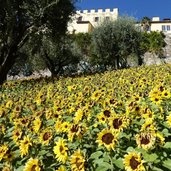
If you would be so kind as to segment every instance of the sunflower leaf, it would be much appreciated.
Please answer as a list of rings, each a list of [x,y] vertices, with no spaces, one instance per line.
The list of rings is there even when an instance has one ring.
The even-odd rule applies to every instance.
[[[164,148],[169,149],[167,148],[171,148],[171,142],[166,142],[163,147]]]
[[[92,159],[96,159],[103,155],[103,152],[102,151],[99,151],[92,153],[90,157]]]
[[[151,154],[145,153],[143,155],[145,161],[150,162],[154,162],[158,157],[159,156],[155,153]]]
[[[107,171],[112,169],[114,167],[112,165],[107,162],[103,162],[99,163],[99,165],[96,170],[97,171]]]
[[[129,152],[135,151],[135,149],[134,148],[130,146],[131,147],[128,147],[126,151]]]
[[[121,158],[120,158],[116,160],[113,160],[113,162],[118,168],[123,169],[124,167],[123,163],[123,159]]]
[[[170,170],[171,170],[171,159],[168,159],[163,162],[163,166]]]

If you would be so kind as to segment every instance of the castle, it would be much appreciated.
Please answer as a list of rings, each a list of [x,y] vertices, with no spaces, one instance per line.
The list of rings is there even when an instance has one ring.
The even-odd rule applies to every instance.
[[[76,11],[76,13],[73,17],[71,22],[69,23],[68,30],[71,33],[76,32],[74,33],[85,32],[90,32],[92,31],[94,27],[98,26],[102,21],[107,20],[115,20],[117,19],[119,15],[118,8],[114,8],[113,10],[108,9],[102,10],[104,9],[98,9],[97,11],[93,9],[89,11],[87,10],[80,11]]]
[[[96,11],[95,9],[87,10],[79,11],[81,10],[76,11],[76,13],[72,18],[71,22],[68,25],[68,31],[71,33],[77,33],[81,32],[83,33],[90,32],[103,21],[106,20],[115,20],[117,19],[119,15],[119,11],[118,8],[111,9],[107,8],[109,9],[99,9]],[[167,34],[167,33],[171,33],[171,19],[167,18],[162,20],[161,21],[159,17],[153,17],[150,23],[150,26],[149,31],[162,31]],[[139,23],[140,25],[140,22]]]

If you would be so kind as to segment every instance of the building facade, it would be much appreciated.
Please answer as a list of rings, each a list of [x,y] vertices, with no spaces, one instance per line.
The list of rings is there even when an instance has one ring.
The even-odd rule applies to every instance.
[[[71,21],[68,26],[68,31],[71,33],[75,32],[73,33],[83,32],[83,33],[87,32],[91,32],[93,28],[99,25],[102,21],[107,20],[116,20],[118,18],[119,14],[118,8],[114,8],[113,10],[109,9],[104,9],[106,10],[100,9],[97,10],[97,11],[93,9],[89,11],[87,10],[80,11],[76,11],[76,13],[73,17]]]
[[[167,18],[162,20],[161,21],[159,17],[153,17],[151,22],[150,23],[150,31],[162,31],[164,33],[171,33],[171,19]]]
[[[118,16],[119,16],[119,12],[118,8],[111,9],[107,8],[109,9],[99,9],[96,11],[95,9],[87,10],[79,11],[81,10],[76,11],[76,13],[72,18],[68,25],[68,29],[69,33],[78,33],[82,32],[83,33],[90,32],[94,29],[93,28],[97,26],[105,20],[117,20]],[[153,17],[151,20],[150,24],[149,31],[161,31],[167,34],[167,33],[171,33],[171,19],[167,18],[162,20],[161,21],[159,17]],[[137,24],[137,25],[141,25],[139,21]]]

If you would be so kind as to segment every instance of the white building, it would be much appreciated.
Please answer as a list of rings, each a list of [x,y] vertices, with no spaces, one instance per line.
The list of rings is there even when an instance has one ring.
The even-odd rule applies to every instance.
[[[119,8],[115,8],[112,10],[108,9],[104,9],[106,10],[99,9],[96,11],[93,9],[89,11],[87,10],[80,11],[76,11],[76,16],[75,14],[71,22],[69,23],[68,30],[71,33],[76,32],[74,33],[83,32],[89,32],[100,23],[105,20],[115,20],[117,19],[119,14],[118,9]]]
[[[171,19],[167,18],[162,20],[161,21],[159,17],[153,17],[151,22],[149,23],[151,24],[150,27],[150,31],[161,31],[165,33],[171,33]]]
[[[68,31],[71,33],[77,33],[81,32],[83,33],[90,32],[92,31],[94,27],[98,26],[102,21],[107,20],[115,20],[117,19],[119,15],[119,11],[118,8],[110,9],[109,8],[104,10],[103,9],[99,9],[96,11],[95,9],[87,10],[79,11],[81,10],[76,11],[76,13],[73,17],[71,21],[68,25]],[[150,23],[150,26],[149,31],[162,31],[165,33],[171,33],[171,19],[166,19],[160,20],[160,18],[158,17],[153,17]],[[137,23],[139,23],[138,25],[141,23],[139,22]]]

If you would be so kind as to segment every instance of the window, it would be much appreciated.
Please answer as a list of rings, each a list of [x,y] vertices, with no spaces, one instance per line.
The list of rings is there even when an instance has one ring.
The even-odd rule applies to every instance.
[[[162,25],[162,31],[165,31],[165,25]]]
[[[171,30],[170,25],[162,25],[162,31],[170,31]]]
[[[77,17],[79,18],[76,20],[81,21],[82,21],[82,16],[79,16],[81,17]]]
[[[110,18],[108,15],[106,18],[107,22]]]
[[[167,25],[167,31],[170,31],[170,25]]]
[[[95,17],[94,21],[97,22],[99,21],[99,17]]]

